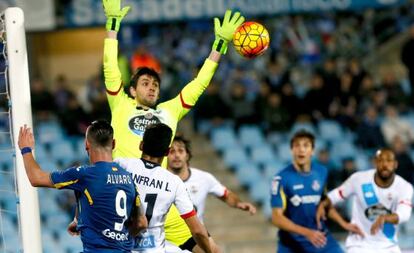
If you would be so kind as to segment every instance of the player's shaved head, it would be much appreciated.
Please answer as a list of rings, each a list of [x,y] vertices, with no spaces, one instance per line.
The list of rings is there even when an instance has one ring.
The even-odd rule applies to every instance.
[[[113,147],[113,132],[114,132],[112,127],[107,121],[103,120],[99,120],[92,122],[92,123],[88,128],[86,134],[87,141],[88,141],[92,148],[102,148],[107,149],[111,151]]]
[[[385,182],[394,178],[395,170],[396,170],[398,166],[398,162],[395,155],[394,151],[389,148],[381,148],[376,152],[375,157],[375,162],[377,173],[376,173],[381,180]]]
[[[395,159],[395,155],[394,151],[390,148],[382,148],[378,150],[377,151],[375,155],[376,158],[378,158],[382,155],[389,155],[393,157],[393,159]]]
[[[143,153],[152,157],[162,157],[166,155],[168,151],[172,136],[172,129],[165,124],[161,123],[156,123],[158,124],[149,125],[146,129],[144,133],[142,144],[142,149]]]

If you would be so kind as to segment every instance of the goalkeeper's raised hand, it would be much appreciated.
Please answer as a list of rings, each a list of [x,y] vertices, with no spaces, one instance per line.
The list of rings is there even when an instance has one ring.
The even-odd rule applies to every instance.
[[[122,20],[128,12],[130,10],[130,6],[126,6],[121,9],[121,0],[102,0],[104,11],[107,18],[106,26],[106,30],[109,31],[114,31],[118,32],[120,27],[120,24]]]
[[[234,34],[237,28],[244,22],[245,18],[241,16],[240,12],[236,12],[232,15],[231,10],[227,10],[224,16],[224,18],[221,24],[219,18],[214,18],[214,22],[215,40],[213,45],[213,49],[224,55],[227,51],[227,47],[228,43],[232,40]]]

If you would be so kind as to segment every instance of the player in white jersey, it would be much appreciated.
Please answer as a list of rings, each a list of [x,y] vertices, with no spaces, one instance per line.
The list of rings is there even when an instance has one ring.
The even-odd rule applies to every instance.
[[[375,159],[376,169],[357,172],[352,175],[339,187],[328,193],[328,198],[323,201],[319,207],[317,215],[318,220],[325,215],[325,211],[331,209],[335,205],[353,196],[352,217],[351,222],[359,227],[363,235],[349,234],[346,241],[347,252],[352,253],[362,252],[367,253],[396,253],[401,252],[398,245],[397,234],[398,224],[408,221],[411,215],[413,190],[412,185],[399,176],[395,174],[398,164],[393,151],[385,148],[377,151]],[[336,221],[340,223],[343,217],[337,217]]]
[[[254,205],[250,203],[241,201],[237,195],[229,190],[218,181],[212,174],[195,168],[190,167],[189,162],[192,156],[191,151],[190,142],[182,136],[178,135],[174,139],[170,148],[170,151],[168,155],[168,170],[181,178],[184,182],[192,200],[197,210],[197,214],[200,220],[203,221],[203,216],[205,208],[205,204],[208,194],[212,194],[224,202],[231,207],[240,209],[244,211],[248,211],[252,215],[256,213],[256,209]],[[210,236],[210,243],[214,252],[220,252],[220,250]],[[195,252],[200,252],[197,245],[193,244],[194,247],[188,250]],[[190,242],[193,239],[189,238]]]
[[[168,147],[171,141],[172,131],[167,125],[159,123],[146,128],[140,147],[143,153],[141,159],[131,158],[121,158],[115,159],[119,164],[133,174],[133,179],[137,186],[141,198],[142,206],[148,221],[148,229],[137,237],[133,252],[158,253],[165,253],[165,241],[164,224],[166,215],[172,204],[175,204],[181,216],[185,221],[198,245],[206,252],[211,252],[207,231],[197,217],[197,214],[189,195],[183,182],[180,178],[167,170],[160,167],[164,156],[168,154]]]

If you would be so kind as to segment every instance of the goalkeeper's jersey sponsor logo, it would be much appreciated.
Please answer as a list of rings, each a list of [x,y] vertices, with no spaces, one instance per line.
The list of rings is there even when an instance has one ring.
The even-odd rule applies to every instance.
[[[132,132],[142,137],[144,132],[147,127],[148,126],[154,124],[161,123],[161,121],[157,116],[150,112],[149,112],[145,114],[132,117],[129,121],[129,127]]]

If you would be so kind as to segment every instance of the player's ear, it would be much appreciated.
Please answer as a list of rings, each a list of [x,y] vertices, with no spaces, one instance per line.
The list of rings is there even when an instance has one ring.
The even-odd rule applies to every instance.
[[[89,151],[90,147],[90,145],[87,139],[85,139],[85,150],[88,151]]]
[[[143,151],[143,141],[141,141],[139,147],[140,151]]]
[[[131,96],[135,98],[137,94],[136,90],[136,86],[135,88],[132,84],[129,88],[129,93],[130,91]]]
[[[115,148],[116,142],[114,138],[112,141],[112,150]]]

